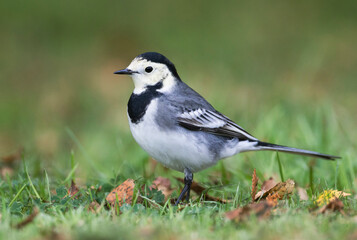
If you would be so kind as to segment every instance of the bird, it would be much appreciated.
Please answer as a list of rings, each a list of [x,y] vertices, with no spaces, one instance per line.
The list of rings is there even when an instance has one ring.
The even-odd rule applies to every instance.
[[[145,52],[134,58],[127,68],[114,72],[114,74],[130,75],[134,83],[134,88],[127,105],[127,112],[131,133],[138,144],[153,158],[168,168],[184,173],[184,186],[175,203],[177,205],[186,198],[187,203],[190,197],[190,191],[193,179],[193,174],[212,166],[220,160],[242,152],[266,150],[304,155],[329,160],[334,160],[340,157],[261,141],[250,134],[240,126],[218,111],[198,93],[181,80],[174,64],[162,54],[155,52]]]

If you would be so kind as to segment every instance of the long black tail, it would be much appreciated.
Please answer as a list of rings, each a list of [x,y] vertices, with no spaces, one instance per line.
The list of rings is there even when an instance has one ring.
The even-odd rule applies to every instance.
[[[339,156],[335,156],[324,154],[319,153],[317,152],[306,150],[279,145],[263,142],[259,141],[256,146],[257,148],[258,146],[259,150],[268,150],[275,151],[284,152],[302,155],[316,157],[328,160],[334,160],[340,158]]]

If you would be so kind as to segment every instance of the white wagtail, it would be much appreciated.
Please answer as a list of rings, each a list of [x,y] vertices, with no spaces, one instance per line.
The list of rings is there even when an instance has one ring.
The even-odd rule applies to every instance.
[[[180,78],[173,63],[164,56],[155,52],[147,52],[136,57],[126,69],[116,71],[115,74],[123,74],[130,75],[134,82],[135,88],[129,100],[127,110],[130,128],[133,136],[139,145],[155,159],[167,167],[185,173],[184,181],[185,185],[177,200],[176,205],[181,201],[186,193],[186,200],[189,200],[191,186],[193,178],[193,174],[214,165],[221,159],[229,157],[241,152],[264,150],[268,150],[291,153],[333,160],[340,157],[323,154],[316,152],[283,146],[260,141],[224,115],[219,112],[199,94],[183,82]]]

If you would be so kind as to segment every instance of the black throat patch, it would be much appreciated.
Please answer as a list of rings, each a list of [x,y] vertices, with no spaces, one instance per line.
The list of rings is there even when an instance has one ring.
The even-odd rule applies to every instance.
[[[152,100],[162,95],[163,94],[157,91],[157,90],[162,88],[163,84],[161,81],[156,84],[152,86],[148,86],[145,91],[139,94],[135,94],[133,93],[130,98],[128,104],[128,112],[131,122],[136,124],[140,122],[145,114],[148,107],[148,106]]]

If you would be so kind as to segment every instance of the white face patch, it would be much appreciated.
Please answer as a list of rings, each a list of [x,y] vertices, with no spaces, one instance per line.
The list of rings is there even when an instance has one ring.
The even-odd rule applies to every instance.
[[[134,93],[139,94],[145,90],[149,86],[153,86],[159,82],[163,82],[163,87],[158,91],[162,92],[166,92],[170,91],[175,84],[176,80],[166,65],[164,64],[152,62],[145,59],[139,58],[135,58],[130,64],[127,69],[138,72],[131,75],[135,86]]]

